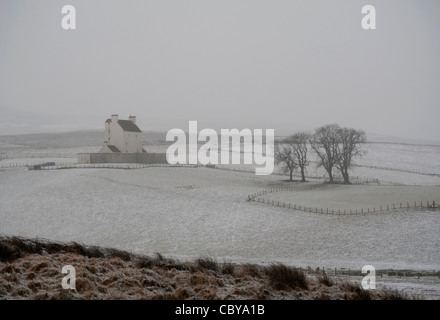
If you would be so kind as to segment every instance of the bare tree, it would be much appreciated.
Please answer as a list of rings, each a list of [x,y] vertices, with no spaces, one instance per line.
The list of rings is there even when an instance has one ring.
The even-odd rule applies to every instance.
[[[293,173],[296,168],[296,164],[293,160],[294,158],[294,154],[293,150],[288,143],[284,142],[287,140],[282,140],[284,141],[279,141],[275,144],[274,149],[274,156],[276,163],[281,165],[283,172],[288,173],[290,177],[288,181],[293,181]]]
[[[329,124],[323,126],[316,129],[314,134],[311,140],[311,144],[312,148],[316,153],[318,157],[318,166],[323,166],[327,172],[329,176],[329,182],[332,183],[334,182],[333,175],[333,169],[338,162],[340,154],[339,150],[339,133],[340,127],[336,124]]]
[[[361,145],[366,142],[366,135],[364,131],[351,128],[342,128],[336,124],[329,124],[316,129],[315,133],[311,140],[312,147],[318,156],[318,166],[323,166],[328,173],[330,183],[334,183],[333,168],[337,168],[341,173],[345,183],[350,185],[349,174],[348,170],[354,165],[354,159],[361,156],[364,152],[361,148]]]
[[[307,156],[309,148],[309,144],[311,136],[308,132],[299,132],[289,137],[290,144],[293,149],[294,153],[294,162],[300,170],[301,176],[302,177],[301,182],[306,182],[305,175],[305,169],[310,163]]]
[[[366,133],[362,130],[358,130],[351,128],[339,128],[338,131],[339,140],[338,147],[338,151],[337,161],[335,165],[340,171],[343,177],[345,184],[350,184],[349,175],[348,171],[354,164],[354,158],[362,156],[365,152],[361,149],[361,145],[366,142]]]
[[[302,177],[301,182],[305,182],[305,168],[309,165],[309,161],[307,157],[308,150],[308,146],[310,139],[311,135],[306,132],[299,132],[290,136],[276,144],[275,149],[275,160],[283,165],[284,172],[288,172],[290,176],[290,181],[294,180],[293,179],[293,173],[295,169],[299,168]]]

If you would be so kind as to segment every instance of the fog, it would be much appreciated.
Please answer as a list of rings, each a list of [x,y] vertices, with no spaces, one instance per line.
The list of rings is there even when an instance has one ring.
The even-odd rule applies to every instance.
[[[5,1],[0,2],[0,135],[9,134],[104,128],[104,121],[115,112],[123,118],[136,114],[138,125],[144,130],[187,129],[189,120],[197,120],[201,128],[274,128],[279,135],[301,130],[312,130],[318,126],[333,122],[382,135],[429,140],[440,140],[440,92],[439,87],[440,25],[438,1],[364,1],[340,0],[290,1],[247,0],[85,1]],[[61,26],[61,7],[70,3],[76,7],[76,30],[64,30]],[[368,4],[374,5],[377,13],[377,30],[363,30],[361,7]]]

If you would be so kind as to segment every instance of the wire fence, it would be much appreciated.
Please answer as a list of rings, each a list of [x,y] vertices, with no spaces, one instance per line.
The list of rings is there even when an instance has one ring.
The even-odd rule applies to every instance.
[[[383,184],[384,182],[382,179],[381,182],[378,178],[374,178],[366,176],[350,176],[349,180],[351,184]],[[333,182],[336,183],[343,183],[344,179],[339,176],[335,176],[337,177],[333,177]],[[324,175],[323,180],[324,178],[324,183],[329,183],[329,181],[326,175]]]
[[[306,212],[322,214],[345,215],[353,215],[375,213],[404,209],[432,209],[439,210],[440,208],[439,202],[432,201],[432,202],[427,201],[425,204],[422,200],[420,203],[415,201],[414,204],[407,203],[406,205],[401,203],[397,204],[386,205],[375,207],[370,208],[352,209],[344,209],[322,208],[315,207],[309,206],[305,206],[278,201],[263,198],[259,197],[251,200],[253,201],[268,204],[279,207],[302,211]]]
[[[248,195],[247,200],[283,208],[291,209],[305,212],[321,214],[348,215],[366,214],[383,212],[395,210],[408,209],[429,209],[440,210],[440,202],[435,200],[431,202],[427,201],[399,203],[395,203],[364,208],[356,209],[340,209],[306,206],[283,201],[268,199],[263,196],[274,192],[287,191],[300,191],[313,190],[327,186],[324,184],[316,184],[302,187],[283,187],[267,189]]]
[[[360,167],[372,169],[376,169],[383,170],[400,172],[407,173],[416,174],[420,175],[433,176],[440,177],[440,174],[438,173],[427,172],[420,170],[403,169],[399,168],[384,167],[371,165],[355,165],[356,167]]]
[[[365,176],[351,176],[349,181],[353,184],[383,184],[384,180],[380,180],[376,178]],[[249,173],[255,173],[255,168],[248,168],[228,166],[229,167],[223,166],[209,165],[209,164],[204,167],[215,169],[230,171]],[[326,183],[328,178],[326,174],[319,175],[307,174],[305,176],[306,179],[322,180]],[[286,173],[274,171],[271,175],[276,175],[288,177]],[[335,176],[334,179],[335,182],[341,182],[343,181],[342,177]],[[297,173],[293,173],[293,177],[299,179],[303,177]]]
[[[62,169],[85,168],[90,168],[111,169],[139,169],[153,167],[185,167],[194,168],[198,165],[184,164],[177,164],[173,165],[166,163],[153,163],[151,164],[60,164],[48,166],[34,165],[28,167],[29,170],[55,170]]]
[[[374,177],[364,176],[356,176],[352,175],[350,179],[351,184],[373,184],[391,186],[420,186],[425,185],[418,183],[411,184],[388,180],[380,179]],[[191,167],[197,166],[198,167],[204,167],[221,170],[250,173],[255,173],[255,168],[248,168],[229,166],[205,165],[197,164],[199,165],[189,165],[179,164],[180,167],[186,166]],[[23,167],[29,167],[39,165],[32,161],[14,162],[0,163],[0,168]],[[56,167],[65,169],[69,168],[80,167],[73,159],[71,162],[56,162]],[[328,183],[328,178],[327,174],[319,175],[306,174],[306,179],[321,180],[325,183]],[[114,168],[121,165],[119,164],[102,163],[104,164],[92,164],[96,167],[103,168]],[[132,169],[152,166],[147,164],[130,164]],[[342,177],[338,176],[334,176],[333,180],[337,183],[343,183]],[[273,175],[286,176],[287,178],[287,173],[278,172],[274,171]],[[0,155],[0,161],[7,159],[6,155]],[[293,175],[297,180],[302,177],[296,173]],[[175,167],[176,165],[163,164],[164,167]],[[425,184],[427,185],[431,186],[433,184]],[[159,166],[157,163],[155,166]]]
[[[438,300],[440,296],[440,290],[428,284],[439,282],[440,272],[439,270],[423,270],[401,269],[375,269],[375,275],[376,281],[385,288],[393,288],[395,283],[408,283],[409,285],[398,289],[398,291],[417,300],[422,300],[431,299]],[[360,282],[365,275],[361,269],[320,267],[316,268],[306,267],[308,268],[298,268],[308,275],[315,276],[319,278],[325,276],[333,283],[338,283],[343,284],[348,281],[351,282]],[[427,284],[427,286],[421,286],[414,290],[411,285],[412,283],[423,284]],[[326,281],[326,278],[320,278],[325,281]]]
[[[321,184],[316,184],[297,187],[278,187],[266,189],[252,194],[248,195],[248,201],[252,201],[250,200],[256,201],[257,198],[262,196],[263,195],[275,192],[284,191],[300,191],[313,190],[324,187],[327,185],[323,183]]]
[[[396,269],[376,269],[375,272],[376,276],[381,278],[384,277],[415,277],[419,278],[424,277],[436,277],[440,278],[440,270],[414,270],[406,269],[402,270]],[[361,269],[341,268],[337,268],[319,267],[315,269],[309,267],[305,268],[299,268],[309,274],[335,276],[365,276]]]
[[[34,163],[28,162],[19,162],[17,163],[0,163],[0,168],[17,167],[28,167],[37,166],[39,165]],[[72,162],[66,162],[64,163],[57,163],[56,167],[57,166],[72,166],[76,163]]]
[[[76,159],[77,157],[77,152],[62,152],[56,153],[30,152],[16,152],[14,153],[9,153],[7,159],[21,159],[30,158],[34,159],[43,158],[51,158],[55,159],[59,158],[63,159],[64,158],[71,158]],[[87,152],[89,151],[85,151],[83,152]]]
[[[240,167],[226,166],[206,165],[206,167],[221,170],[231,171],[249,173],[255,173],[255,168],[246,168]],[[306,177],[308,179],[324,179],[327,177],[324,175],[315,175],[307,174]],[[273,175],[286,176],[288,175],[285,173],[275,171],[271,174]],[[295,173],[292,177],[298,178],[302,177],[301,176]]]
[[[358,184],[364,185],[368,184],[388,186],[433,186],[433,183],[405,183],[368,176],[351,175],[349,179],[351,184],[359,185]],[[246,168],[240,167],[228,166],[206,165],[206,167],[221,170],[233,171],[238,172],[255,173],[255,168]],[[306,172],[305,179],[321,180],[325,183],[329,182],[328,174],[317,174],[313,175]],[[333,181],[336,183],[343,183],[343,177],[337,174],[333,175]],[[271,175],[276,175],[288,177],[288,174],[281,172],[275,170]],[[301,175],[295,172],[292,176],[297,180],[302,179]],[[430,176],[437,176],[437,174],[424,174]],[[410,172],[403,170],[395,170],[393,171]],[[435,186],[440,186],[440,184],[436,184]]]

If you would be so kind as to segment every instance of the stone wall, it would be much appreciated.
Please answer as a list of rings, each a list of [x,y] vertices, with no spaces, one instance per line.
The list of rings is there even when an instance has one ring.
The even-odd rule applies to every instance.
[[[81,164],[96,163],[138,163],[143,164],[164,163],[168,163],[166,159],[166,153],[79,153],[77,157],[77,163]]]

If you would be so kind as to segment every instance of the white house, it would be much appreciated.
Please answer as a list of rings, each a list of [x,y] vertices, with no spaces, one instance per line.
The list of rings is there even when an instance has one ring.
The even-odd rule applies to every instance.
[[[115,114],[110,117],[112,118],[105,121],[105,140],[104,145],[98,153],[140,153],[147,152],[143,149],[142,142],[142,132],[136,124],[136,116],[130,116],[128,120],[119,120],[118,115]]]

